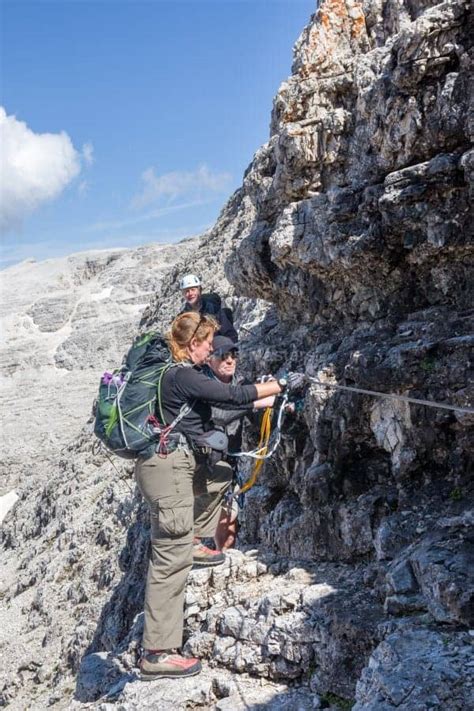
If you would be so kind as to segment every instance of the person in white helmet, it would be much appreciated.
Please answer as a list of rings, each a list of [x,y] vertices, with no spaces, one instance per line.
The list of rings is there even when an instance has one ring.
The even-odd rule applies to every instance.
[[[200,278],[193,274],[186,274],[180,281],[180,287],[187,306],[191,307],[187,310],[199,310],[202,289]]]
[[[189,273],[185,275],[180,279],[179,286],[185,301],[185,305],[181,313],[192,311],[196,311],[203,315],[207,315],[211,316],[218,322],[219,326],[218,334],[225,336],[236,342],[238,339],[238,335],[233,323],[233,317],[231,309],[222,306],[221,297],[215,293],[202,294],[202,284],[200,279],[197,275]]]

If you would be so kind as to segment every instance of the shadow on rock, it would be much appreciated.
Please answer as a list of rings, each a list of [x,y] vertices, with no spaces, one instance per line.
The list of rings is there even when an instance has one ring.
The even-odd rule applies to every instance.
[[[75,697],[78,701],[85,702],[95,701],[102,697],[106,700],[112,701],[122,693],[126,685],[139,679],[136,674],[126,671],[116,656],[106,652],[99,652],[84,657],[82,661],[77,679]]]
[[[108,698],[120,693],[127,683],[137,678],[133,670],[136,662],[136,650],[138,646],[143,624],[143,609],[145,580],[148,563],[149,531],[147,511],[145,506],[138,506],[136,520],[129,528],[126,542],[120,554],[119,563],[124,574],[104,606],[100,615],[93,639],[82,658],[76,681],[76,699],[83,701],[95,700],[106,694]]]

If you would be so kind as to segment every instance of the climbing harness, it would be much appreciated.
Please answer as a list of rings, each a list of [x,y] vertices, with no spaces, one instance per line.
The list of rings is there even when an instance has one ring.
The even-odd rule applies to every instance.
[[[169,442],[169,438],[171,433],[179,422],[191,411],[195,404],[196,400],[194,400],[190,403],[184,403],[175,419],[169,425],[161,424],[166,422],[163,411],[162,400],[162,382],[164,374],[175,364],[170,364],[168,367],[164,366],[161,371],[157,386],[157,401],[161,419],[161,423],[154,415],[149,416],[148,420],[152,426],[154,434],[158,437],[158,444],[155,451],[160,458],[166,458],[170,449]]]
[[[234,457],[249,457],[258,460],[263,460],[269,458],[273,454],[281,440],[281,424],[285,408],[288,402],[288,395],[284,392],[278,413],[276,426],[273,433],[274,439],[270,450],[268,450],[271,432],[271,416],[272,408],[266,408],[262,421],[259,444],[257,448],[248,452],[241,452],[233,453],[229,452],[228,455]]]
[[[429,407],[461,412],[465,414],[474,414],[474,408],[456,406],[444,403],[394,394],[385,393],[378,391],[359,388],[352,386],[346,386],[333,383],[324,382],[311,376],[305,376],[308,380],[322,387],[347,391],[368,395],[376,397],[402,401],[414,404],[424,405]]]
[[[263,416],[260,431],[260,437],[257,449],[248,452],[228,453],[228,455],[237,458],[248,457],[256,460],[251,474],[247,481],[241,486],[237,486],[231,497],[236,499],[253,487],[256,481],[264,460],[272,456],[281,441],[281,426],[283,417],[288,400],[288,394],[284,392],[278,412],[276,424],[272,435],[271,430],[272,408],[265,408]],[[270,442],[273,436],[273,443]]]

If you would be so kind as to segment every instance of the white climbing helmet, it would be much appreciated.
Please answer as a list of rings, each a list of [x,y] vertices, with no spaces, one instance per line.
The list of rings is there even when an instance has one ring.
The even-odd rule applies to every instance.
[[[199,277],[193,274],[187,274],[182,277],[179,283],[179,286],[181,290],[189,288],[202,286]]]

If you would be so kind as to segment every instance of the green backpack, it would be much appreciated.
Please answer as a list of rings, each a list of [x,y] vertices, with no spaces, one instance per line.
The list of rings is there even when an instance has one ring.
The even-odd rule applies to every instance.
[[[137,337],[125,358],[123,365],[112,373],[106,372],[102,375],[95,407],[95,418],[94,433],[111,452],[127,459],[133,459],[139,456],[150,457],[156,450],[166,455],[166,444],[168,435],[178,423],[192,408],[192,404],[185,403],[174,421],[169,426],[165,423],[161,401],[161,385],[164,374],[171,368],[181,365],[172,362],[167,343],[159,333],[149,332]],[[157,404],[160,415],[160,421],[155,416]]]

